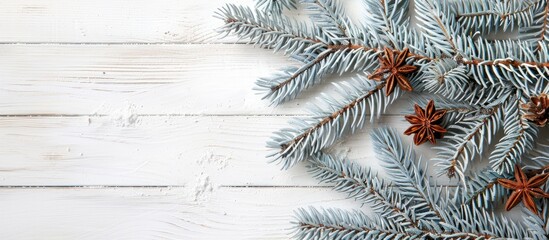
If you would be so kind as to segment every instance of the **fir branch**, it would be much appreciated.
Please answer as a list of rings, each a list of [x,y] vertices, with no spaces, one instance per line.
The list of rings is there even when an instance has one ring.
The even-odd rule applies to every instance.
[[[373,132],[372,137],[374,141],[374,148],[378,156],[384,163],[384,167],[389,174],[391,181],[395,183],[401,191],[401,194],[412,199],[416,202],[416,206],[413,207],[421,221],[432,222],[444,222],[441,217],[440,210],[435,207],[436,200],[427,194],[433,192],[428,181],[425,173],[417,167],[421,165],[421,159],[417,164],[413,162],[416,160],[415,154],[411,147],[404,148],[394,129],[388,129],[382,128]]]
[[[232,4],[227,4],[216,12],[215,16],[225,22],[224,26],[218,29],[218,32],[228,34],[232,33],[240,37],[249,39],[249,43],[253,43],[261,47],[274,49],[275,51],[284,50],[285,54],[291,55],[300,53],[306,49],[315,45],[319,40],[314,37],[318,34],[314,29],[310,29],[302,23],[298,23],[282,15],[268,15],[258,10],[253,10],[248,7],[239,6]]]
[[[351,24],[350,20],[348,19],[340,2],[332,0],[302,0],[302,3],[306,5],[311,14],[310,15],[311,20],[322,30],[321,32],[327,35],[331,43],[344,45],[348,44],[348,38],[352,38],[347,31]]]
[[[520,223],[516,223],[502,216],[497,216],[492,212],[485,209],[467,205],[449,205],[448,210],[447,221],[462,231],[463,232],[450,235],[459,239],[542,239],[540,235],[541,234],[529,232],[527,227]]]
[[[496,85],[487,88],[474,82],[470,77],[468,68],[451,59],[443,59],[436,61],[431,61],[418,79],[419,83],[416,84],[417,91],[433,93],[442,97],[441,101],[451,100],[456,103],[465,104],[481,107],[489,107],[500,103],[499,101],[507,99],[510,94],[515,90],[511,87]]]
[[[330,68],[324,67],[328,61],[327,58],[335,52],[334,50],[326,50],[318,55],[315,59],[298,68],[296,67],[292,67],[285,69],[280,73],[268,78],[261,78],[256,82],[257,90],[263,93],[263,99],[268,99],[273,104],[277,105],[285,101],[293,99],[301,92],[320,81],[325,75],[329,73]]]
[[[350,212],[338,209],[324,209],[318,210],[314,208],[309,208],[309,210],[302,209],[298,209],[296,213],[295,232],[293,237],[296,239],[306,240],[313,239],[317,240],[348,239],[377,239],[386,238],[407,239],[415,235],[404,233],[399,233],[392,229],[390,224],[386,224],[386,222],[379,218],[372,219],[362,212],[356,211]]]
[[[324,209],[318,210],[314,208],[309,208],[309,210],[299,209],[296,213],[295,229],[294,238],[303,240],[316,239],[314,240],[351,239],[435,239],[458,240],[471,239],[469,240],[482,239],[502,239],[491,232],[484,233],[468,232],[462,232],[457,229],[454,231],[441,232],[427,231],[419,231],[399,232],[392,229],[390,224],[387,224],[385,219],[379,218],[370,218],[364,213],[357,211],[350,212],[338,209]]]
[[[283,16],[266,16],[260,12],[255,13],[248,8],[228,5],[218,12],[218,17],[225,20],[226,24],[220,31],[229,33],[233,31],[237,34],[263,47],[279,50],[284,50],[286,54],[319,54],[327,50],[361,50],[365,51],[364,55],[369,56],[374,52],[381,53],[380,49],[373,47],[361,45],[365,43],[371,45],[373,41],[366,39],[359,40],[353,38],[349,44],[331,43],[330,38],[324,38],[321,33],[294,22]],[[549,59],[539,62],[532,58],[531,50],[524,44],[517,46],[513,43],[495,42],[500,45],[497,49],[510,49],[505,51],[499,51],[495,54],[489,52],[487,56],[483,52],[476,50],[488,49],[482,41],[476,43],[468,41],[459,41],[459,43],[478,44],[475,48],[460,47],[460,49],[466,49],[465,54],[466,58],[459,59],[458,63],[470,66],[475,79],[489,79],[491,83],[507,84],[506,81],[517,79],[511,83],[517,87],[526,89],[525,84],[529,83],[521,80],[525,78],[545,76],[549,73]],[[436,60],[429,56],[410,52],[408,56],[421,61],[429,61]],[[294,97],[305,88],[296,88],[283,95],[282,100]],[[444,42],[449,39],[440,39],[440,33],[428,38],[438,46],[440,41]],[[436,23],[431,21],[431,27],[441,27],[439,19]],[[414,46],[415,49],[432,51],[441,47],[424,49]],[[310,84],[297,83],[293,86],[309,86]],[[350,63],[340,69],[346,69],[353,65]],[[456,44],[450,41],[452,49],[456,48]],[[506,55],[507,52],[516,52],[513,56]],[[485,81],[477,83],[483,86],[487,86]],[[351,51],[346,54],[353,53],[359,55],[358,51]],[[311,83],[317,83],[319,78],[315,78]],[[264,84],[259,86],[259,90],[265,88]],[[431,3],[425,2],[425,4],[434,8]],[[440,9],[434,13],[442,14]],[[441,28],[443,32],[447,32],[446,28]],[[355,66],[355,71],[361,68]],[[273,101],[274,104],[282,101]],[[492,60],[495,56],[500,58]],[[429,8],[423,10],[429,12]],[[272,96],[278,96],[275,92]],[[370,66],[370,62],[365,66]],[[519,51],[515,49],[523,49]]]
[[[334,190],[347,193],[349,197],[362,201],[373,209],[377,213],[384,216],[393,224],[399,226],[398,231],[404,231],[404,228],[418,228],[418,221],[407,203],[403,200],[399,193],[394,192],[388,185],[378,178],[368,169],[364,168],[345,159],[341,159],[330,155],[321,153],[314,156],[310,161],[309,169],[315,178],[324,183],[335,184]]]
[[[513,97],[505,104],[503,118],[504,136],[496,146],[489,158],[490,163],[493,169],[500,174],[505,173],[511,173],[516,163],[520,163],[525,152],[531,150],[534,146],[538,131],[537,127],[533,124],[531,124],[523,119],[520,109],[520,101],[515,97]]]
[[[326,147],[332,144],[346,133],[350,131],[352,133],[361,128],[365,122],[368,113],[371,113],[371,120],[383,112],[388,104],[392,103],[400,94],[398,90],[389,97],[386,97],[381,90],[386,84],[383,82],[375,84],[366,79],[362,78],[352,82],[352,84],[346,83],[336,85],[340,94],[344,98],[344,102],[329,96],[325,95],[323,101],[327,106],[313,106],[312,112],[315,116],[309,119],[295,119],[292,123],[294,129],[284,129],[276,133],[272,140],[268,143],[268,147],[276,149],[276,152],[271,155],[275,159],[273,161],[281,160],[284,169],[288,168]]]
[[[495,134],[501,123],[502,111],[500,106],[495,106],[491,112],[480,116],[468,116],[455,125],[449,127],[448,130],[451,134],[445,137],[441,146],[433,147],[438,151],[437,156],[432,160],[436,162],[435,166],[440,167],[439,175],[445,174],[449,177],[454,177],[458,175],[460,179],[465,180],[465,170],[468,168],[469,162],[473,160],[475,156],[483,152],[484,147],[491,142],[491,139]]]
[[[436,55],[444,55],[448,57],[451,57],[458,53],[457,45],[453,33],[459,34],[459,26],[456,21],[454,21],[455,18],[448,7],[445,5],[440,4],[431,0],[416,0],[416,10],[417,18],[423,23],[419,26],[423,29],[423,34],[436,46],[431,50],[437,51]]]
[[[300,43],[312,45],[322,53],[322,48],[338,50],[345,49],[362,49],[365,51],[370,51],[381,52],[381,50],[374,47],[356,44],[342,44],[340,43],[330,44],[328,39],[322,37],[320,33],[308,28],[303,25],[282,16],[267,16],[260,12],[252,10],[246,7],[239,7],[235,5],[228,4],[217,12],[216,16],[226,22],[225,26],[218,31],[228,33],[234,31],[238,35],[250,39],[250,41],[265,47],[270,48],[276,46],[284,46],[275,49],[287,49],[287,54],[297,54],[306,47],[296,48],[295,45]],[[445,12],[451,11],[433,3],[429,0],[420,0],[418,14],[426,17],[421,21],[426,21],[425,31],[432,30],[427,36],[436,43],[447,41],[452,45],[449,47],[457,53],[457,49],[465,50],[469,48],[466,46],[458,46],[448,34],[449,29],[457,28],[450,23],[446,23],[446,19],[439,18]],[[508,67],[549,67],[549,59],[543,62],[539,62],[534,59],[530,59],[530,61],[522,61],[519,59],[510,60],[506,52],[513,52],[513,49],[524,49],[524,46],[517,46],[518,43],[499,41],[493,42],[499,44],[498,49],[505,48],[510,50],[504,51],[498,51],[498,55],[488,53],[497,59],[492,60],[485,55],[477,57],[480,53],[474,54],[472,52],[465,55],[472,55],[471,59],[466,59],[460,60],[460,63],[467,65],[499,66]],[[412,52],[408,56],[417,59],[422,59],[433,60],[431,57],[419,54],[416,54]],[[487,49],[486,44],[491,44],[480,41],[475,49]],[[475,42],[459,41],[459,43],[466,44],[475,45]],[[527,57],[532,56],[527,52],[521,53],[521,56]],[[440,31],[445,39],[440,39],[441,36]],[[453,56],[453,54],[447,54],[446,57]],[[428,16],[433,16],[435,20],[427,17]],[[446,24],[451,25],[451,27],[444,26]],[[307,52],[315,52],[312,49]]]
[[[370,29],[370,34],[373,34],[379,48],[380,47],[391,45],[397,48],[399,42],[391,38],[391,35],[399,36],[401,31],[405,29],[408,30],[409,22],[409,18],[407,10],[409,6],[409,0],[387,0],[383,1],[375,0],[366,0],[364,1],[366,12],[371,13],[364,16],[367,24],[367,28]],[[405,48],[404,46],[399,49]]]
[[[538,41],[538,45],[536,49],[538,52],[542,50],[543,46],[547,46],[547,44],[549,41],[549,2],[545,1],[545,7],[543,13],[543,21],[541,33]]]
[[[358,72],[371,67],[373,64],[377,64],[376,52],[372,51],[352,50],[347,49],[337,50],[330,48],[317,55],[314,59],[310,60],[300,67],[292,67],[284,69],[281,73],[275,75],[269,78],[260,78],[256,83],[257,87],[255,89],[259,91],[264,95],[263,99],[268,99],[272,104],[276,105],[295,98],[301,93],[312,86],[321,82],[326,75],[335,73],[340,74],[347,72]]]
[[[296,9],[297,5],[297,1],[295,0],[256,0],[256,7],[262,9],[268,13],[279,14],[284,10],[282,9]]]
[[[525,211],[525,213],[530,215],[527,219],[526,217],[527,224],[529,228],[529,231],[535,234],[535,236],[541,236],[534,239],[544,240],[549,239],[549,200],[544,199],[542,200],[540,216],[537,216],[529,211]]]
[[[462,27],[468,30],[466,31],[472,33],[479,31],[483,33],[487,33],[500,30],[502,28],[503,31],[512,30],[516,27],[523,26],[528,26],[533,22],[532,15],[537,4],[541,1],[515,0],[504,1],[490,0],[484,1],[472,0],[455,1],[457,11],[456,16],[460,22]]]
[[[235,34],[261,47],[281,51],[302,62],[302,66],[287,68],[274,77],[261,79],[257,82],[258,87],[272,103],[277,104],[293,98],[306,89],[321,81],[326,75],[365,71],[378,66],[377,57],[385,47],[396,51],[409,48],[407,60],[421,70],[411,76],[410,82],[416,91],[431,94],[439,106],[449,111],[442,124],[451,132],[443,139],[436,160],[441,172],[467,181],[453,193],[442,187],[431,185],[421,160],[416,164],[412,148],[405,148],[393,130],[381,130],[374,133],[374,144],[391,178],[391,182],[383,181],[372,174],[369,169],[330,156],[322,155],[320,151],[348,133],[353,133],[364,125],[369,115],[371,121],[399,96],[398,92],[387,98],[380,90],[387,84],[364,79],[335,85],[341,97],[322,95],[320,104],[311,109],[312,117],[292,120],[290,129],[279,130],[267,145],[275,151],[271,156],[286,168],[312,156],[310,169],[320,181],[335,184],[335,189],[348,194],[352,198],[369,204],[380,214],[370,219],[360,212],[351,213],[337,210],[319,211],[314,210],[300,212],[295,236],[302,239],[415,238],[429,239],[547,238],[547,219],[530,219],[531,233],[519,222],[512,222],[505,218],[494,216],[492,205],[505,192],[493,181],[498,176],[506,176],[510,166],[529,157],[534,165],[547,166],[546,146],[533,149],[538,129],[524,120],[518,107],[520,102],[549,91],[549,7],[547,1],[533,0],[521,1],[517,0],[447,1],[423,0],[415,1],[421,30],[417,31],[410,27],[408,14],[409,2],[392,0],[365,0],[366,15],[363,27],[355,25],[346,15],[339,0],[304,0],[314,25],[310,27],[282,15],[229,5],[221,9],[217,14],[226,23],[220,31]],[[469,163],[482,153],[501,126],[505,135],[499,142],[489,158],[494,171],[486,171],[470,178],[465,178]],[[518,27],[520,40],[488,40],[481,37],[476,32],[504,31]],[[423,95],[414,99],[420,102],[427,98]],[[528,174],[548,169],[532,169]],[[542,209],[549,203],[543,202]]]
[[[520,39],[526,41],[533,43],[536,46],[535,51],[539,53],[544,50],[542,49],[548,44],[549,40],[549,3],[546,1],[538,1],[532,14],[533,18],[533,24],[520,29],[519,34]]]
[[[491,41],[480,38],[476,40],[470,38],[465,41],[461,42],[460,49],[464,49],[463,54],[463,59],[457,61],[469,66],[470,73],[478,84],[485,87],[489,87],[494,84],[498,84],[506,86],[511,86],[525,90],[529,88],[528,85],[533,85],[536,79],[546,79],[549,74],[549,58],[537,57],[531,44],[527,42],[513,41]]]
[[[502,199],[508,195],[509,191],[498,184],[497,179],[502,178],[509,178],[513,175],[501,175],[496,172],[489,169],[486,169],[472,176],[467,178],[468,190],[464,196],[464,204],[474,206],[472,207],[490,208],[494,206],[494,202]]]
[[[378,198],[376,193],[382,195],[393,191],[382,184],[378,185],[374,183],[378,179],[372,178],[370,170],[327,156],[318,155],[318,159],[312,159],[312,171],[321,181],[329,183],[336,183],[336,189],[349,193],[349,197],[362,199],[373,193],[372,198],[378,201],[398,201],[386,204],[385,208],[395,204],[411,204],[407,209],[419,223],[417,228],[404,227],[398,224],[408,222],[393,222],[394,213],[401,213],[395,209],[370,218],[362,212],[355,211],[351,212],[335,209],[319,210],[312,208],[308,210],[301,209],[296,212],[295,233],[294,237],[298,239],[388,239],[396,238],[415,239],[498,239],[503,237],[514,238],[535,238],[540,236],[529,233],[525,227],[519,224],[510,223],[507,218],[491,216],[487,211],[453,203],[448,194],[441,194],[441,187],[431,188],[428,184],[423,187],[427,180],[416,164],[411,160],[414,154],[412,150],[404,151],[400,139],[392,129],[382,129],[373,134],[375,148],[380,152],[382,160],[384,161],[395,186],[399,188],[402,197],[392,198]],[[435,221],[426,220],[424,211],[426,204],[419,199],[426,195],[431,204],[428,208],[437,209],[443,209],[447,211],[438,211],[440,217]]]

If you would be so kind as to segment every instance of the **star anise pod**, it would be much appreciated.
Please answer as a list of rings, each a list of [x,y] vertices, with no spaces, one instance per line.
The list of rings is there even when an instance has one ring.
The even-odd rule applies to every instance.
[[[406,65],[406,59],[410,51],[407,48],[397,54],[395,59],[395,51],[385,47],[384,52],[384,56],[379,58],[381,65],[374,73],[369,76],[369,80],[370,79],[378,81],[386,80],[386,95],[389,96],[393,92],[397,82],[401,89],[408,91],[412,91],[413,89],[409,82],[408,78],[405,75],[413,72],[417,70],[417,67],[413,65]]]
[[[524,118],[532,122],[541,127],[544,127],[548,123],[549,119],[549,95],[545,94],[541,94],[540,96],[535,97],[531,97],[531,101],[521,106],[524,110],[528,111],[530,113],[524,115]]]
[[[447,111],[443,109],[441,110],[436,110],[435,105],[433,100],[430,100],[424,111],[419,105],[415,104],[415,115],[405,115],[406,120],[412,124],[405,132],[406,136],[407,135],[415,134],[414,139],[414,144],[419,145],[425,143],[428,139],[431,143],[436,144],[436,138],[441,138],[443,134],[447,132],[447,130],[441,126],[439,124],[443,117]]]
[[[534,201],[534,197],[541,198],[549,198],[549,193],[544,192],[540,187],[547,181],[549,177],[548,173],[537,175],[529,179],[519,166],[515,164],[515,181],[510,180],[502,178],[498,179],[498,183],[504,187],[513,190],[512,194],[510,195],[505,207],[507,211],[511,210],[514,207],[522,200],[525,207],[535,214],[539,214],[536,205]]]

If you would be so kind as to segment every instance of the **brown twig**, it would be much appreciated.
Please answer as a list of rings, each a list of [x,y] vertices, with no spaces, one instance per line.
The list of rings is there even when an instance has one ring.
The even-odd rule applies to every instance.
[[[330,122],[358,104],[359,103],[367,99],[374,94],[382,89],[387,83],[383,82],[379,84],[374,88],[360,98],[354,100],[339,110],[324,118],[318,123],[293,139],[289,142],[281,144],[281,152],[284,156],[284,152],[289,148],[314,132],[326,124]]]
[[[528,5],[524,8],[517,11],[508,13],[502,14],[499,15],[492,12],[485,12],[467,13],[463,14],[457,13],[456,15],[456,19],[462,18],[463,17],[473,17],[482,16],[495,15],[499,16],[502,20],[504,20],[508,17],[515,14],[522,14],[529,10],[537,4],[537,2],[536,2]]]
[[[311,68],[325,59],[330,55],[336,51],[334,50],[327,52],[319,56],[313,61],[307,64],[307,67],[304,68],[292,74],[289,78],[278,84],[272,87],[271,86],[271,91],[276,91],[288,84],[295,79],[300,75]]]
[[[455,169],[457,165],[457,162],[459,157],[463,152],[468,143],[479,133],[483,127],[485,127],[491,117],[496,113],[500,106],[496,106],[492,112],[482,120],[482,122],[475,128],[473,132],[468,135],[463,143],[456,151],[455,157],[454,158],[450,160],[450,167],[448,170],[447,176],[451,178],[455,176]]]
[[[517,67],[523,67],[521,66],[544,68],[549,68],[549,62],[523,62],[516,60],[493,60],[474,59],[470,60],[462,60],[458,62],[465,65],[472,65],[474,66],[479,65],[494,66]],[[354,50],[361,49],[365,51],[370,51],[381,52],[382,50],[377,48],[371,47],[355,44],[348,44],[346,45],[326,45],[326,49],[338,50],[342,50],[347,49]],[[430,61],[439,60],[439,58],[432,58],[423,55],[410,52],[407,56],[420,60],[422,59]],[[314,44],[321,43],[321,41],[313,38],[308,38],[299,36],[295,36],[295,38],[299,38],[314,43]],[[239,20],[230,18],[225,21],[228,23],[232,23],[239,22]],[[250,26],[253,23],[246,22],[242,22]],[[275,29],[265,28],[270,31],[275,31]],[[453,42],[451,42],[453,49],[457,48],[453,44]],[[257,27],[266,28],[261,26],[255,26]],[[441,58],[449,58],[447,56]],[[450,36],[446,36],[447,38]],[[452,40],[451,38],[448,40]]]
[[[528,177],[532,177],[536,175],[543,174],[549,174],[549,165],[547,165],[543,167],[542,168],[529,170],[525,172]]]
[[[544,35],[547,30],[547,26],[549,25],[549,3],[546,3],[546,6],[544,12],[544,20],[542,28],[541,35],[538,40],[538,46],[536,47],[536,51],[540,51],[544,42]]]

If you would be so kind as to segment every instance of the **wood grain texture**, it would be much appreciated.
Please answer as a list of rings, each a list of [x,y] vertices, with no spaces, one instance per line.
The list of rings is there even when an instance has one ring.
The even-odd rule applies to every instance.
[[[247,6],[254,6],[253,0],[210,0],[206,1],[174,0],[83,0],[79,1],[65,0],[22,0],[16,1],[0,0],[0,21],[8,23],[0,25],[0,43],[50,43],[73,44],[121,44],[132,43],[136,44],[151,43],[230,43],[238,42],[238,38],[231,36],[222,39],[215,29],[223,25],[223,21],[213,17],[216,11],[228,3]],[[342,3],[349,8],[349,16],[357,18],[365,14],[361,6],[362,0],[346,0]],[[286,12],[287,15],[300,19],[307,19],[301,10]]]
[[[132,105],[136,114],[230,114],[234,115],[289,114],[303,114],[303,104],[320,92],[332,88],[329,84],[314,88],[298,100],[290,102],[276,108],[271,107],[252,89],[257,78],[271,75],[278,69],[287,65],[295,64],[284,56],[250,46],[218,44],[219,45],[0,45],[0,49],[3,53],[0,57],[0,114],[9,115],[27,114],[66,115],[70,114],[101,115]]]
[[[0,230],[0,239],[287,239],[291,227],[292,211],[301,206],[316,205],[360,208],[357,204],[325,187],[320,187],[308,174],[303,164],[285,172],[267,162],[265,144],[272,132],[286,126],[291,116],[305,116],[304,106],[322,91],[330,93],[332,87],[328,84],[316,87],[296,100],[276,108],[268,107],[252,89],[256,78],[269,75],[280,68],[293,63],[284,56],[265,50],[233,43],[237,38],[218,39],[214,29],[222,23],[212,17],[214,10],[228,1],[137,0],[51,1],[24,0],[20,1],[1,1],[0,18],[9,23],[0,25],[0,134]],[[346,154],[364,164],[374,165],[367,129],[331,149]],[[397,117],[388,116],[381,121],[400,122]],[[238,4],[253,4],[252,0],[233,0]]]
[[[314,186],[319,184],[307,173],[304,164],[282,172],[279,166],[269,163],[265,156],[270,152],[264,145],[274,131],[287,127],[288,117],[261,116],[140,116],[123,113],[118,115],[95,117],[8,117],[0,118],[0,167],[0,186],[64,186],[97,185],[120,186],[155,186],[159,185],[180,186],[194,184],[200,176],[207,177],[213,186]],[[332,150],[346,155],[364,165],[375,166],[377,161],[373,153],[369,133],[373,127],[367,126],[363,130],[339,143]],[[390,124],[404,131],[407,125],[400,116],[386,116],[379,120],[385,124]]]
[[[322,92],[332,93],[333,88],[328,82],[345,80],[353,75],[328,78],[325,83],[310,89],[296,100],[277,107],[269,107],[252,89],[257,78],[272,75],[277,69],[295,63],[280,54],[238,43],[235,37],[219,39],[215,30],[223,21],[213,18],[214,11],[226,3],[253,5],[253,0],[217,0],[201,1],[179,0],[22,0],[16,1],[0,0],[0,61],[0,213],[0,239],[179,239],[288,239],[290,231],[293,211],[297,208],[311,205],[327,207],[360,208],[358,204],[311,178],[303,163],[287,171],[280,171],[278,166],[267,163],[265,142],[273,132],[287,126],[291,117],[308,115],[304,107]],[[369,134],[374,126],[390,125],[402,131],[409,125],[403,121],[401,112],[409,107],[408,99],[403,99],[375,124],[345,138],[330,150],[378,170],[382,168],[374,155]],[[352,16],[362,16],[361,0],[344,0]],[[430,153],[428,144],[415,149]],[[439,183],[456,184],[443,179]]]
[[[321,92],[332,93],[334,88],[330,83],[348,80],[357,75],[334,76],[326,78],[323,84],[313,87],[294,100],[275,107],[269,106],[254,89],[257,78],[269,76],[282,67],[296,64],[280,54],[273,54],[272,51],[244,45],[229,45],[225,44],[205,45],[190,45],[0,45],[0,49],[3,53],[0,57],[0,115],[105,115],[133,105],[132,113],[146,115],[171,114],[192,115],[306,115],[305,107],[307,102],[314,102]],[[409,104],[402,104],[403,109]]]
[[[0,221],[0,238],[24,240],[31,239],[77,239],[81,240],[112,239],[126,239],[130,240],[141,239],[171,239],[175,240],[188,239],[288,239],[291,233],[292,212],[300,207],[316,206],[360,209],[360,205],[348,200],[341,194],[334,194],[330,189],[305,188],[219,188],[204,200],[195,201],[186,188],[165,188],[62,188],[0,189],[0,210],[2,214]]]
[[[0,42],[9,43],[72,43],[76,44],[87,43],[179,43],[222,42],[214,30],[224,23],[212,17],[216,9],[224,5],[228,1],[220,0],[197,1],[165,0],[150,1],[146,0],[84,0],[80,1],[64,0],[51,0],[47,1],[35,0],[25,0],[17,1],[1,0],[0,17],[3,23],[0,27]],[[240,4],[252,4],[250,0],[234,0],[230,2]],[[235,38],[227,38],[223,42],[234,42]]]

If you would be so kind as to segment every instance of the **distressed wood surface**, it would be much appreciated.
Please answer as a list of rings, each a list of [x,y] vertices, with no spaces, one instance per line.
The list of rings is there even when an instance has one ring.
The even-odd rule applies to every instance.
[[[292,63],[284,56],[265,50],[239,44],[222,44],[235,42],[235,38],[219,39],[213,30],[222,23],[212,17],[214,10],[227,1],[118,0],[71,1],[67,0],[25,1],[1,1],[0,16],[10,23],[0,25],[0,123],[0,201],[0,239],[285,239],[289,237],[293,210],[300,206],[317,205],[337,207],[360,206],[327,188],[318,186],[302,165],[288,171],[280,171],[276,165],[266,163],[265,141],[292,117],[306,114],[302,107],[321,91],[331,91],[328,84],[315,88],[296,101],[271,109],[251,89],[256,78],[270,75],[278,68]],[[373,161],[366,130],[355,136],[351,144],[334,148],[365,163]],[[230,2],[251,5],[250,0],[237,0]],[[399,121],[394,117],[388,116],[386,121]],[[349,151],[354,144],[358,150]]]
[[[192,115],[300,115],[307,114],[306,108],[307,102],[315,102],[315,98],[322,92],[332,93],[334,86],[326,83],[343,81],[356,78],[358,74],[348,74],[341,77],[337,75],[327,77],[322,84],[308,89],[296,99],[275,107],[271,105],[253,90],[257,78],[270,76],[281,68],[297,63],[280,54],[274,54],[270,51],[246,45],[215,44],[211,45],[187,44],[179,45],[0,45],[0,65],[3,66],[0,75],[0,115],[106,115],[132,105],[134,114],[149,115],[169,114]],[[402,110],[409,104],[400,104]]]
[[[280,68],[295,63],[280,54],[238,43],[236,38],[219,39],[214,29],[223,23],[213,17],[214,11],[226,3],[253,5],[253,0],[214,0],[204,1],[172,0],[24,0],[16,1],[0,0],[0,78],[0,239],[285,239],[289,237],[293,209],[311,205],[328,207],[357,208],[361,206],[310,177],[303,164],[282,172],[277,165],[267,163],[265,143],[274,131],[284,127],[292,117],[308,115],[304,106],[322,92],[331,93],[333,87],[326,83],[312,88],[296,100],[277,107],[270,107],[252,89],[257,78],[270,75]],[[371,125],[354,135],[346,138],[330,149],[379,170],[369,138]],[[386,124],[401,130],[407,128],[400,113],[410,105],[404,98],[373,127]],[[360,0],[346,0],[352,15],[360,17]],[[347,76],[327,78],[338,82],[354,76]],[[429,146],[421,146],[420,150],[428,151]]]
[[[159,187],[157,188],[41,188],[19,189],[0,189],[0,211],[2,212],[0,238],[5,239],[75,239],[83,240],[110,239],[171,239],[175,240],[188,239],[287,239],[291,234],[292,212],[300,207],[317,206],[360,209],[360,205],[346,199],[344,195],[335,194],[328,188],[220,188],[197,199],[186,187]]]
[[[109,113],[132,104],[136,114],[229,114],[233,115],[290,114],[303,114],[304,101],[293,101],[276,108],[270,107],[252,89],[257,78],[270,75],[278,69],[292,63],[287,57],[266,50],[244,45],[217,44],[213,45],[191,45],[0,45],[0,64],[2,68],[0,75],[0,114],[16,115],[35,114],[59,115],[80,114],[88,115]],[[313,88],[303,99],[310,99],[324,88]]]
[[[0,43],[42,43],[81,44],[131,44],[196,43],[234,43],[239,39],[231,36],[221,39],[216,30],[223,24],[222,20],[213,17],[216,10],[229,3],[254,7],[254,0],[210,0],[206,1],[174,0],[81,0],[77,1],[69,0],[21,0],[17,1],[1,0],[0,19],[7,24],[0,25]],[[346,0],[342,3],[348,7],[348,12],[351,17],[357,18],[364,14],[361,0]],[[288,15],[304,18],[303,11],[290,11]]]
[[[269,153],[264,143],[271,137],[272,132],[288,126],[287,122],[292,117],[274,116],[141,116],[123,112],[119,115],[79,117],[0,117],[0,133],[3,137],[0,146],[0,186],[78,186],[85,185],[130,186],[179,186],[195,182],[200,176],[208,177],[211,184],[221,186],[314,186],[319,184],[306,172],[305,163],[286,171],[281,171],[279,166],[269,163],[265,156]],[[333,151],[347,155],[352,159],[365,165],[375,166],[377,161],[374,155],[369,134],[373,126],[367,126],[355,135],[346,138],[334,147]],[[385,116],[379,121],[394,126],[403,131],[407,126],[400,116]]]
[[[64,43],[68,44],[95,43],[192,43],[215,42],[234,42],[235,38],[220,39],[214,30],[222,24],[221,20],[213,18],[214,12],[229,1],[222,0],[195,1],[167,0],[82,0],[78,1],[66,0],[25,0],[17,1],[1,0],[0,17],[5,24],[0,25],[0,42],[9,43]],[[253,5],[251,0],[231,0],[230,3]]]

